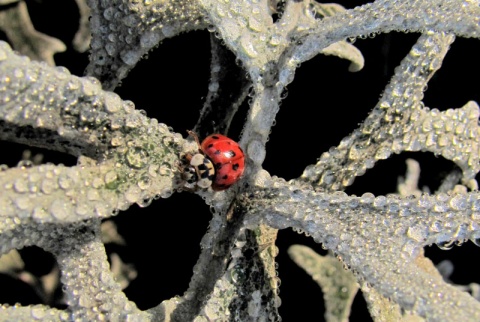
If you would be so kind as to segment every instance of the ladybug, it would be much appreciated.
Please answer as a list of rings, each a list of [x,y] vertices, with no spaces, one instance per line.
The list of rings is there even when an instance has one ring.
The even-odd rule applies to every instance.
[[[190,184],[196,183],[199,188],[208,188],[210,185],[214,191],[218,191],[225,190],[239,180],[244,171],[245,163],[245,159],[244,154],[238,143],[223,135],[219,134],[212,134],[206,138],[200,143],[196,134],[191,131],[187,132],[194,137],[199,147],[199,153],[193,155],[187,155],[186,159],[189,163],[184,172],[184,179]]]

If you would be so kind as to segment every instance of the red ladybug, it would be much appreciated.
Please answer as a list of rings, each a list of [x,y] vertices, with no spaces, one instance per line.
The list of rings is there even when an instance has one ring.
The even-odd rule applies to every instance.
[[[239,180],[244,171],[245,165],[245,159],[244,154],[238,143],[223,135],[219,134],[213,134],[204,139],[200,145],[198,138],[195,133],[189,131],[189,134],[193,136],[199,145],[199,148],[209,161],[213,163],[215,170],[211,186],[214,191],[218,191],[225,190]],[[201,185],[199,184],[203,177],[212,177],[211,169],[209,169],[208,162],[203,161],[201,162],[197,162],[189,165],[194,168],[198,180],[197,183],[201,188],[206,188],[203,181]],[[206,168],[199,169],[199,165]],[[190,159],[193,160],[192,156]]]
[[[205,154],[214,164],[216,173],[212,186],[213,190],[218,191],[226,189],[239,180],[244,171],[245,163],[245,159],[244,154],[238,143],[223,135],[219,134],[213,134],[204,139],[204,140],[201,144],[201,149]]]

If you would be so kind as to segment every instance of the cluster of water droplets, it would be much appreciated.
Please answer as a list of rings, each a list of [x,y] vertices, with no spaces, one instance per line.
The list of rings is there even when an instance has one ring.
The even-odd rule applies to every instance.
[[[260,37],[265,42],[265,35],[267,27],[271,24],[271,18],[268,22],[268,14],[265,13],[266,7],[260,6],[252,1],[246,1],[241,3],[229,1],[208,1],[201,2],[203,7],[210,12],[207,30],[213,33],[217,38],[222,39],[222,44],[226,45],[235,53],[237,64],[249,69],[253,68],[258,69],[260,64],[253,61],[264,53],[259,51],[263,48],[258,46]]]
[[[436,195],[423,195],[419,197],[401,197],[397,195],[377,196],[367,193],[359,197],[337,192],[330,194],[319,193],[305,187],[301,188],[287,184],[283,179],[274,179],[270,188],[251,193],[243,201],[252,216],[247,217],[248,224],[261,223],[280,229],[294,227],[311,235],[315,241],[319,242],[339,256],[360,279],[364,279],[373,285],[393,285],[393,281],[385,274],[389,274],[413,261],[420,253],[423,247],[430,244],[461,243],[469,239],[475,242],[478,238],[480,229],[480,196],[478,192],[464,193],[440,193]],[[408,282],[408,287],[416,288],[425,283],[425,276],[406,269],[393,275]],[[411,299],[415,303],[417,298],[400,295],[399,300],[403,307]],[[436,293],[427,294],[436,302]],[[432,284],[432,292],[439,285]],[[470,305],[468,300],[463,305]]]
[[[56,255],[59,266],[63,273],[62,276],[63,290],[67,296],[67,303],[73,312],[72,317],[74,321],[96,320],[115,321],[127,318],[133,321],[147,321],[146,314],[139,311],[134,303],[129,301],[123,292],[111,273],[104,246],[100,239],[100,233],[98,229],[94,229],[88,224],[71,229],[64,229],[59,232],[56,239],[62,240],[62,243],[53,243],[45,248]],[[93,284],[89,281],[99,281]]]
[[[291,227],[302,230],[309,234],[318,242],[346,258],[353,258],[354,254],[377,251],[374,245],[389,245],[391,252],[401,252],[404,259],[412,259],[421,247],[434,243],[441,244],[452,241],[462,242],[467,239],[478,240],[480,224],[480,196],[477,192],[467,193],[440,193],[436,195],[423,195],[419,198],[394,195],[376,197],[372,194],[366,193],[360,197],[348,195],[340,191],[330,194],[319,193],[289,185],[276,178],[272,188],[261,191],[249,196],[250,212],[260,215],[263,221],[274,227],[281,229]],[[369,244],[372,249],[364,247]]]
[[[212,294],[206,302],[200,316],[194,321],[208,321],[228,318],[233,321],[259,320],[272,321],[279,321],[278,308],[281,302],[278,296],[280,283],[274,258],[278,254],[278,250],[273,244],[261,245],[252,248],[247,236],[253,237],[254,232],[242,230],[239,234],[231,251],[231,258],[225,273],[215,284]],[[271,245],[272,251],[268,250]]]
[[[34,305],[25,307],[18,304],[12,306],[8,304],[2,304],[0,307],[0,313],[5,314],[8,312],[8,317],[13,321],[22,321],[27,317],[29,321],[70,321],[70,316],[67,312],[59,310],[49,308],[45,306],[41,305]]]
[[[30,62],[28,58],[17,56],[3,41],[0,45],[0,101],[3,107],[0,113],[0,118],[10,126],[2,128],[2,138],[83,156],[79,158],[78,167],[48,164],[33,167],[26,162],[21,162],[18,167],[9,169],[2,167],[0,182],[4,192],[0,198],[2,211],[0,231],[9,231],[21,223],[33,220],[39,223],[54,222],[70,222],[95,217],[105,218],[115,214],[120,210],[127,209],[133,202],[145,207],[155,198],[171,196],[174,188],[173,180],[183,140],[180,134],[172,134],[167,126],[145,116],[145,112],[136,110],[132,102],[122,100],[115,94],[103,91],[97,80],[88,77],[81,78],[70,75],[65,68],[52,68],[42,63]],[[48,131],[48,135],[31,137],[33,131]]]
[[[93,33],[91,47],[90,65],[87,69],[88,74],[104,80],[104,88],[114,88],[147,52],[160,43],[163,39],[172,37],[182,32],[205,27],[202,15],[202,11],[197,2],[193,1],[128,1],[88,1],[92,11],[91,28]]]
[[[480,38],[480,28],[479,23],[480,9],[477,1],[445,0],[433,0],[429,1],[419,0],[410,0],[406,1],[400,0],[385,0],[370,3],[336,14],[334,18],[327,17],[324,22],[312,29],[303,31],[300,35],[303,39],[303,43],[296,48],[295,55],[301,61],[305,61],[316,55],[320,51],[331,43],[348,38],[353,39],[357,37],[365,38],[369,35],[380,32],[398,31],[403,33],[410,32],[418,32],[427,33],[430,29],[440,32],[453,33],[460,36]]]
[[[46,164],[35,166],[29,161],[22,161],[15,167],[0,166],[0,183],[3,189],[0,198],[0,253],[30,245],[36,245],[56,255],[62,274],[63,288],[68,297],[68,305],[74,315],[42,306],[17,308],[3,306],[11,318],[15,317],[14,309],[23,317],[29,313],[32,319],[53,320],[120,320],[126,317],[131,321],[149,320],[125,296],[111,274],[103,245],[98,236],[99,220],[85,221],[85,219],[110,217],[134,203],[145,207],[155,198],[171,196],[175,187],[174,179],[180,151],[185,149],[185,142],[180,134],[174,134],[167,126],[145,116],[145,112],[136,110],[132,102],[122,100],[115,94],[103,91],[98,81],[90,77],[82,78],[70,75],[65,68],[52,68],[43,63],[31,62],[28,58],[17,56],[6,43],[0,41],[0,118],[7,124],[0,133],[3,139],[30,144],[70,153],[79,156],[77,166],[67,167],[63,165]],[[31,136],[36,131],[44,131],[47,135]]]
[[[289,2],[284,5],[273,3],[269,4],[259,1],[245,1],[241,3],[228,1],[204,1],[203,5],[210,13],[210,24],[208,30],[215,33],[234,51],[237,58],[249,72],[255,80],[268,70],[269,63],[278,61],[280,57],[287,47],[296,45],[295,34],[312,28],[316,23],[314,16],[315,7],[296,2]],[[272,19],[278,12],[278,19]]]
[[[0,313],[5,315],[8,320],[29,321],[33,320],[46,321],[75,321],[96,320],[117,321],[126,318],[133,321],[148,321],[147,314],[139,311],[133,303],[128,300],[113,276],[108,263],[104,246],[100,238],[100,220],[91,220],[71,224],[57,225],[28,225],[21,231],[17,231],[13,236],[9,236],[9,232],[1,234],[2,252],[5,245],[5,239],[10,239],[13,245],[15,239],[24,239],[26,245],[34,244],[51,253],[56,257],[61,273],[62,289],[65,294],[69,310],[57,310],[44,305],[17,307],[11,307],[4,305],[0,308]],[[12,245],[18,249],[24,246]]]
[[[0,117],[11,125],[26,128],[15,132],[9,127],[1,130],[3,137],[13,141],[43,146],[76,155],[82,154],[95,157],[110,144],[114,132],[116,125],[130,108],[128,102],[124,102],[115,94],[111,93],[103,94],[99,82],[93,78],[79,78],[71,75],[65,68],[59,67],[53,69],[41,63],[30,62],[28,58],[14,55],[8,45],[2,42],[0,46],[0,61],[2,73],[0,84],[2,90],[0,98],[3,108],[0,113]],[[62,143],[74,140],[75,144],[66,145]]]
[[[408,55],[395,70],[395,75],[383,94],[379,102],[359,128],[341,141],[339,145],[322,154],[317,164],[307,167],[300,179],[312,183],[326,190],[341,190],[353,183],[355,177],[363,175],[366,171],[374,166],[377,161],[387,159],[391,154],[406,151],[431,151],[455,162],[464,170],[465,180],[470,180],[478,170],[478,165],[473,162],[478,156],[478,108],[475,103],[469,103],[464,108],[442,112],[425,108],[422,103],[423,91],[429,79],[438,68],[453,38],[448,35],[430,33],[421,36]]]
[[[469,180],[474,179],[480,168],[479,156],[480,142],[480,130],[478,126],[479,108],[477,103],[470,101],[464,107],[457,109],[450,109],[444,112],[440,112],[434,109],[432,110],[425,109],[413,112],[409,119],[413,123],[414,135],[416,138],[411,138],[406,134],[403,141],[408,141],[410,145],[417,145],[411,147],[411,151],[415,148],[423,148],[433,152],[455,162],[463,171],[465,180]]]

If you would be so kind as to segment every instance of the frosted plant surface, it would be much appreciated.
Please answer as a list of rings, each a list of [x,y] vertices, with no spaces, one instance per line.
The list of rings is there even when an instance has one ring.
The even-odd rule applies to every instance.
[[[303,232],[331,252],[324,259],[303,248],[292,248],[291,255],[324,289],[327,321],[347,320],[354,294],[359,287],[365,293],[372,317],[379,321],[391,318],[473,321],[480,321],[480,302],[462,289],[446,282],[423,254],[423,246],[437,244],[445,248],[469,240],[480,244],[480,195],[475,177],[480,169],[479,105],[474,101],[442,111],[426,107],[423,102],[425,87],[440,67],[456,37],[480,38],[480,2],[473,0],[379,0],[348,10],[338,5],[308,1],[228,1],[78,0],[80,27],[73,44],[80,51],[86,47],[91,29],[90,60],[85,77],[73,76],[64,67],[53,67],[53,53],[64,50],[60,42],[32,30],[24,1],[1,1],[0,26],[16,49],[31,58],[16,54],[6,42],[0,42],[0,139],[67,153],[79,158],[76,166],[23,163],[16,167],[2,167],[0,174],[0,254],[9,254],[5,273],[23,266],[11,252],[33,244],[56,256],[67,307],[61,310],[45,305],[0,307],[0,320],[99,321],[280,321],[279,279],[275,261],[278,251],[275,242],[278,230],[288,228]],[[137,109],[133,103],[111,92],[152,48],[163,40],[197,28],[211,31],[211,76],[206,100],[194,130],[202,137],[215,132],[226,133],[239,106],[248,98],[249,108],[239,143],[245,152],[247,166],[242,180],[223,193],[207,189],[194,191],[211,207],[213,216],[201,243],[201,251],[188,287],[182,295],[160,302],[150,309],[142,310],[124,294],[118,275],[118,259],[112,259],[111,271],[102,239],[101,220],[114,216],[135,204],[145,208],[155,199],[170,197],[173,193],[191,193],[184,183],[182,161],[186,154],[198,151],[196,143]],[[358,128],[318,158],[318,162],[305,168],[302,176],[290,181],[271,176],[263,167],[267,152],[266,146],[288,84],[293,83],[298,66],[320,54],[337,56],[350,61],[349,71],[358,72],[364,67],[364,56],[347,39],[393,31],[417,32],[421,35],[397,68],[376,105]],[[397,195],[348,195],[343,191],[378,162],[407,151],[432,153],[452,162],[459,170],[447,176],[439,191],[429,195],[418,190],[418,170],[412,162]],[[234,79],[237,87],[233,89],[224,85]]]

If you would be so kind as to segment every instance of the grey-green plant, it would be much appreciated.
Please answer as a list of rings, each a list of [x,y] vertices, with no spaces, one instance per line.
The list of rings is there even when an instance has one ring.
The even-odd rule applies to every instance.
[[[298,1],[254,0],[237,1],[217,0],[77,0],[81,12],[79,32],[75,38],[75,47],[83,51],[90,41],[90,60],[86,77],[75,77],[62,67],[53,67],[53,53],[64,50],[64,44],[33,29],[23,0],[0,1],[8,9],[0,11],[0,25],[16,50],[34,60],[14,52],[6,42],[0,42],[0,139],[63,152],[79,157],[77,166],[20,164],[0,171],[0,255],[33,244],[53,254],[58,262],[67,305],[65,311],[44,305],[0,307],[0,321],[227,321],[279,321],[278,277],[275,266],[277,230],[291,228],[305,233],[331,252],[325,258],[299,246],[290,248],[291,257],[319,283],[325,295],[327,321],[347,321],[352,299],[358,288],[362,289],[374,320],[480,321],[480,303],[465,290],[445,282],[431,262],[423,256],[423,246],[437,244],[443,247],[469,240],[480,244],[480,197],[475,177],[479,170],[479,107],[475,101],[442,112],[426,107],[422,101],[426,85],[438,69],[456,36],[480,38],[480,3],[476,0],[377,0],[347,11],[337,4],[323,4],[309,0]],[[210,89],[197,128],[214,113],[222,116],[213,130],[226,131],[240,103],[249,96],[250,106],[239,142],[246,154],[246,171],[241,181],[227,191],[200,190],[196,191],[214,211],[208,229],[201,242],[202,250],[186,293],[164,301],[144,312],[126,297],[110,268],[101,237],[100,222],[135,204],[147,206],[155,199],[168,197],[185,189],[181,174],[181,157],[198,149],[195,143],[135,108],[134,104],[111,92],[149,51],[163,40],[196,29],[208,29],[213,35]],[[297,66],[322,53],[351,60],[350,71],[363,69],[363,55],[347,40],[392,31],[418,32],[422,34],[398,67],[377,103],[362,124],[336,146],[321,155],[317,163],[307,167],[299,178],[288,181],[270,175],[262,166],[266,156],[266,144],[287,85],[294,81]],[[462,172],[450,175],[436,194],[423,194],[417,187],[415,166],[412,162],[397,195],[376,196],[368,192],[361,196],[349,196],[343,191],[380,160],[405,151],[426,151],[454,162]],[[218,109],[223,77],[222,55],[229,50],[248,76],[232,101]],[[13,254],[11,267],[23,266]],[[255,254],[246,260],[246,252]]]

